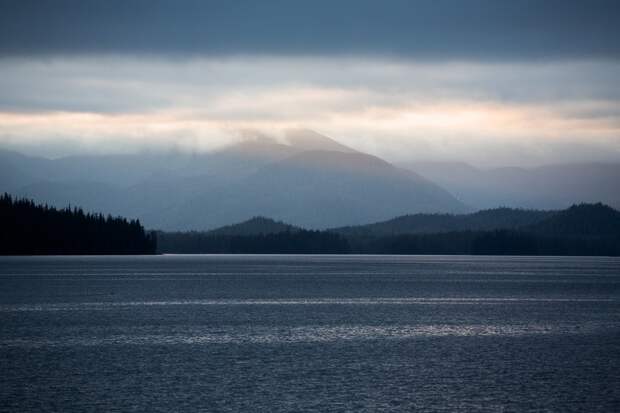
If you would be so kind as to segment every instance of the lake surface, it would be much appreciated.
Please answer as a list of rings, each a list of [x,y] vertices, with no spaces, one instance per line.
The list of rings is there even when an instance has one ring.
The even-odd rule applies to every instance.
[[[0,257],[0,412],[56,411],[73,412],[114,411],[436,411],[620,411],[620,260],[609,258],[298,256],[156,256],[140,257]]]

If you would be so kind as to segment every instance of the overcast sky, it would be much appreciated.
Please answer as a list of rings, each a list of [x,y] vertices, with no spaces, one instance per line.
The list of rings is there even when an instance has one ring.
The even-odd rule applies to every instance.
[[[166,146],[200,151],[230,142],[247,129],[277,134],[289,127],[309,127],[347,144],[395,161],[445,159],[466,161],[481,165],[527,165],[565,161],[620,160],[620,1],[435,0],[431,1],[90,1],[0,0],[0,147],[53,156],[78,152],[124,152]]]

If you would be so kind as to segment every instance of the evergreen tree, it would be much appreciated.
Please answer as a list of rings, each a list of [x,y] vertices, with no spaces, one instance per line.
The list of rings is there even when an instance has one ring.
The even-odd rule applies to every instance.
[[[91,254],[154,254],[156,249],[156,240],[155,233],[146,233],[138,220],[128,220],[124,218],[85,213],[81,208],[69,208],[58,209],[45,205],[36,205],[33,201],[26,199],[14,199],[6,193],[0,197],[0,255],[53,255],[74,254],[78,255]]]

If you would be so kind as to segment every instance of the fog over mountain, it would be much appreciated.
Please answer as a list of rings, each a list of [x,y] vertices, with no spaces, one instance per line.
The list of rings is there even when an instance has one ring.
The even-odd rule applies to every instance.
[[[170,230],[206,230],[241,221],[260,215],[307,228],[319,229],[371,223],[402,215],[420,213],[461,213],[502,206],[547,209],[559,209],[581,202],[604,202],[618,209],[620,198],[617,189],[620,178],[620,164],[591,163],[552,165],[529,169],[508,167],[484,170],[462,163],[434,162],[407,163],[398,167],[380,158],[357,151],[326,136],[304,129],[290,129],[284,135],[272,136],[256,132],[245,132],[245,140],[210,152],[156,151],[136,154],[71,156],[54,159],[27,156],[11,151],[0,151],[0,190],[60,207],[70,205],[83,207],[88,210],[139,218],[147,228]]]
[[[620,208],[620,163],[604,163],[598,162],[548,165],[532,168],[507,167],[488,169],[480,169],[465,163],[451,162],[415,162],[400,165],[414,171],[444,187],[464,203],[476,209],[491,208],[501,206],[548,209],[562,209],[579,202],[602,202],[618,209]]]
[[[140,191],[145,189],[153,200],[175,180],[191,177],[191,182],[171,189],[184,199],[185,187],[200,191],[216,178],[222,186],[256,172],[258,167],[304,150],[351,152],[349,148],[393,162],[455,160],[486,168],[513,166],[524,168],[569,163],[620,162],[620,3],[615,0],[525,0],[518,2],[490,0],[455,1],[451,0],[356,0],[297,2],[269,1],[186,1],[0,0],[0,148],[46,157],[66,156],[40,176],[61,184],[59,192],[80,192],[65,181],[90,181],[92,185],[139,186],[128,196],[140,214]],[[515,201],[521,190],[515,196],[487,195],[475,190],[461,191],[460,186],[450,187],[467,205],[491,207]],[[534,197],[519,200],[523,205],[566,206],[580,196],[581,187],[551,200]],[[41,181],[27,178],[29,160],[25,160],[2,179],[15,188]],[[283,133],[303,126],[337,138],[338,144],[309,132]],[[203,153],[219,148],[218,156]],[[196,153],[190,162],[186,153]]]
[[[128,155],[82,156],[65,157],[53,160],[26,156],[6,151],[1,153],[3,173],[0,182],[0,190],[59,206],[78,205],[86,209],[139,218],[149,228],[176,230],[209,229],[261,215],[310,228],[323,228],[366,223],[414,212],[464,212],[469,208],[439,186],[415,173],[395,166],[379,158],[358,152],[327,137],[308,130],[290,130],[282,137],[272,137],[256,134],[241,142],[213,152],[201,153],[166,152]]]
[[[258,214],[310,228],[326,228],[344,222],[355,224],[376,221],[411,211],[428,212],[439,210],[443,211],[462,212],[466,210],[465,206],[440,187],[414,173],[399,169],[381,159],[365,154],[328,151],[304,151],[278,162],[267,165],[248,177],[225,187],[219,187],[195,197],[181,207],[179,213],[167,216],[166,226],[175,228],[210,227],[220,222],[237,222],[248,217]]]

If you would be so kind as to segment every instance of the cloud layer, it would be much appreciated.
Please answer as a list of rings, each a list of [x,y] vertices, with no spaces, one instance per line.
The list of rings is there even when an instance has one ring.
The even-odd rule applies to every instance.
[[[215,147],[239,138],[239,131],[251,129],[272,133],[291,127],[309,127],[330,135],[354,147],[396,160],[429,158],[460,159],[483,164],[508,162],[513,164],[586,159],[620,159],[620,89],[616,80],[620,65],[614,61],[528,62],[517,63],[419,62],[403,59],[390,59],[339,57],[253,57],[184,59],[115,57],[108,56],[43,59],[0,58],[0,90],[0,140],[8,147],[48,147],[53,141],[69,143],[74,149],[123,152],[149,147],[177,147],[202,150]]]
[[[448,0],[236,1],[96,0],[0,0],[0,147],[54,155],[80,151],[123,152],[157,148],[209,149],[239,139],[248,129],[274,134],[292,126],[316,129],[354,147],[394,160],[425,159],[458,159],[480,164],[513,164],[620,159],[620,3],[615,0],[480,0],[460,1]]]

